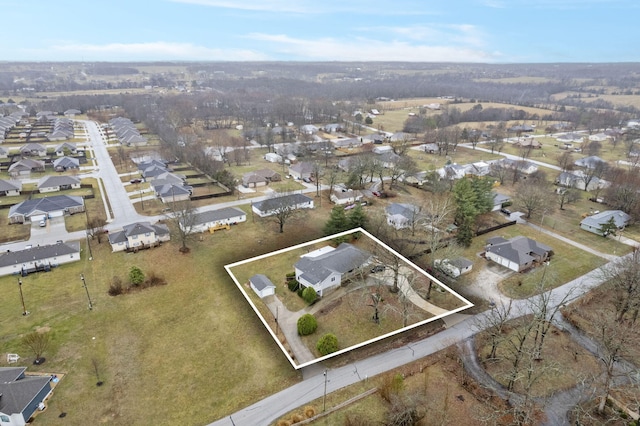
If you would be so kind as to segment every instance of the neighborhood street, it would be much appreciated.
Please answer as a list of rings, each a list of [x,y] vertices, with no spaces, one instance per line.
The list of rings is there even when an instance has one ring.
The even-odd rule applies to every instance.
[[[326,388],[329,393],[360,381],[365,381],[369,378],[432,354],[451,345],[460,343],[482,330],[488,311],[466,318],[461,322],[435,335],[390,351],[376,355],[336,369],[326,370]],[[325,378],[324,374],[318,374],[266,398],[231,415],[210,424],[212,426],[248,426],[269,424],[288,412],[323,396],[324,392]],[[555,289],[550,291],[550,305],[556,306],[563,301],[571,302],[602,283],[602,274],[601,269],[611,267],[612,261],[600,268],[592,271]],[[510,319],[516,318],[531,313],[528,300],[518,300],[513,303]]]
[[[432,354],[454,344],[459,344],[471,338],[484,327],[487,311],[471,316],[458,316],[461,321],[428,338],[334,369],[326,370],[320,365],[312,365],[302,369],[304,379],[298,383],[215,422],[210,425],[248,426],[268,424],[295,408],[322,397],[325,391],[329,393],[355,383],[368,380],[377,375]],[[166,218],[162,215],[154,216],[144,216],[137,213],[110,157],[103,132],[95,121],[83,121],[88,139],[87,144],[93,152],[97,168],[82,175],[98,178],[108,220],[107,229],[112,230],[137,221],[153,222]],[[22,250],[27,245],[37,245],[52,244],[59,240],[80,240],[86,238],[86,231],[67,233],[63,217],[49,220],[46,227],[40,228],[37,224],[33,224],[30,240],[1,245],[2,250]],[[558,304],[567,297],[571,302],[602,282],[601,267],[586,274],[551,291],[552,304]],[[541,227],[528,223],[532,228],[608,260],[602,268],[607,268],[619,258],[613,254],[601,253]],[[251,198],[240,198],[236,200],[202,207],[198,211],[206,211],[247,204],[268,199],[270,195]],[[530,313],[529,301],[525,300],[513,301],[512,319]],[[280,320],[289,322],[294,320],[287,317],[283,306],[273,304],[270,309],[279,311],[283,315]],[[309,362],[310,352],[298,346],[295,350],[305,354],[296,362],[301,363]],[[299,192],[315,195],[316,187],[312,184],[305,184],[305,188]],[[495,288],[492,293],[498,303],[507,299]],[[538,161],[528,160],[538,165],[556,170],[560,167]],[[637,246],[634,241],[618,238],[621,242]],[[286,339],[295,344],[298,339],[288,335]],[[424,304],[424,309],[431,311],[437,307]],[[504,157],[516,159],[521,157],[500,153]],[[487,149],[476,147],[477,150],[489,152]],[[291,329],[295,331],[295,325],[291,324]],[[575,401],[575,396],[567,401]],[[563,408],[555,408],[559,413]],[[111,206],[111,213],[106,206]]]

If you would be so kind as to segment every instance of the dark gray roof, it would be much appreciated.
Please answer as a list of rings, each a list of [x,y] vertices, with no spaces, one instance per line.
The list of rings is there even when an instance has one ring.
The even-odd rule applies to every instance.
[[[467,259],[462,257],[458,257],[458,258],[451,259],[449,262],[460,269],[463,269],[469,266],[473,265],[473,262]]]
[[[573,163],[576,165],[580,167],[584,167],[586,168],[593,169],[601,165],[605,165],[606,163],[603,159],[597,156],[589,156],[577,160]]]
[[[185,185],[178,185],[170,183],[171,184],[165,184],[157,186],[154,186],[154,188],[160,197],[171,197],[183,195],[187,194],[191,194],[192,187]]]
[[[5,191],[17,190],[21,190],[23,184],[19,181],[15,181],[7,180],[0,179],[0,191],[4,192]]]
[[[269,287],[275,288],[275,286],[269,279],[269,278],[262,274],[257,274],[253,276],[250,279],[251,284],[259,291],[261,291],[266,288],[271,288]]]
[[[75,207],[83,206],[85,204],[81,196],[57,195],[42,198],[27,200],[11,207],[9,211],[9,217],[16,215],[20,215],[29,216],[35,213],[49,213]]]
[[[200,224],[218,221],[227,219],[241,215],[247,215],[244,211],[238,208],[234,207],[225,208],[198,213],[195,217],[194,224],[198,225]]]
[[[519,265],[523,265],[535,259],[531,255],[531,253],[541,256],[552,251],[551,247],[526,237],[522,236],[518,236],[503,242],[493,242],[492,245],[487,247],[485,251],[494,253]],[[493,238],[488,241],[494,240],[498,239]]]
[[[258,202],[252,204],[258,210],[266,212],[280,208],[283,206],[288,206],[293,207],[310,202],[313,199],[303,194],[290,194],[278,197],[271,198]]]
[[[77,148],[76,144],[67,142],[63,142],[55,147],[55,152],[59,152],[64,150],[65,147],[71,151],[73,151],[77,150]]]
[[[309,162],[299,162],[301,163],[297,163],[290,166],[289,169],[301,174],[313,173],[314,169],[314,164]]]
[[[44,162],[39,160],[35,160],[26,158],[24,158],[15,162],[10,166],[8,170],[11,171],[22,168],[26,170],[27,169],[37,169],[39,168],[44,169]]]
[[[371,254],[348,243],[342,243],[336,249],[315,257],[302,257],[295,265],[296,268],[302,271],[302,278],[311,283],[316,284],[321,282],[334,272],[342,274],[362,266],[371,258]]]
[[[502,204],[511,200],[511,197],[510,197],[506,195],[495,192],[493,192],[493,199],[494,205],[501,204]]]
[[[23,264],[28,262],[45,260],[51,258],[80,252],[80,243],[76,241],[72,241],[48,245],[36,246],[31,248],[17,251],[13,251],[0,254],[0,267]]]
[[[43,388],[50,385],[51,376],[22,376],[26,368],[20,367],[15,368],[9,367],[0,367],[0,411],[9,415],[22,413],[39,393],[41,392]]]
[[[46,146],[38,143],[28,143],[20,147],[20,152],[23,152],[28,151],[26,152],[35,151],[46,151]]]
[[[45,187],[53,187],[57,186],[66,185],[80,184],[80,178],[74,176],[56,175],[52,175],[50,176],[46,176],[41,179],[38,183],[38,188]]]
[[[392,216],[399,215],[404,216],[408,220],[412,220],[419,212],[419,208],[411,204],[397,203],[391,203],[386,209],[387,214]]]
[[[78,168],[79,166],[79,160],[76,158],[64,156],[65,157],[58,158],[53,161],[53,165],[56,169],[58,167],[71,168]]]
[[[170,232],[167,226],[159,223],[152,225],[148,222],[144,221],[145,222],[137,222],[123,226],[123,230],[109,233],[109,242],[113,244],[127,241],[128,237],[150,233],[154,233],[157,235],[166,235]]]

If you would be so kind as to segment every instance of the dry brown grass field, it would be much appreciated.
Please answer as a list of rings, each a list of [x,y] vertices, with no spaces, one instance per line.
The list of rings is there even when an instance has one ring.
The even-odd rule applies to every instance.
[[[307,220],[289,224],[282,235],[269,220],[250,221],[190,243],[191,253],[179,254],[179,241],[134,254],[113,253],[106,242],[92,245],[93,261],[88,261],[84,247],[81,261],[56,268],[50,273],[34,274],[23,278],[24,298],[31,315],[23,318],[15,277],[1,277],[0,282],[8,308],[0,311],[0,353],[20,353],[22,363],[34,371],[67,373],[39,419],[44,424],[56,423],[59,412],[66,412],[65,423],[72,425],[109,423],[114,424],[205,424],[280,390],[300,379],[269,336],[223,268],[225,264],[319,237],[326,212],[320,209],[307,215]],[[115,275],[126,281],[129,268],[134,265],[139,267],[147,274],[154,273],[166,279],[167,285],[113,297],[106,294],[112,279]],[[40,366],[30,366],[31,356],[19,346],[21,336],[39,327],[48,327],[53,337],[52,347],[45,353],[46,363]],[[78,276],[84,274],[94,305],[93,311],[87,311],[87,300]],[[102,386],[97,388],[93,360],[97,363]]]

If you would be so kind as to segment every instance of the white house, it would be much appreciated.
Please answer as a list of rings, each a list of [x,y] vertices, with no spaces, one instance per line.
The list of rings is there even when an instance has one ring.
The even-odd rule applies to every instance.
[[[459,257],[452,259],[437,259],[434,261],[434,265],[445,274],[450,276],[456,278],[471,271],[473,266],[473,262],[465,258]]]
[[[553,248],[521,235],[507,240],[501,237],[495,237],[488,239],[485,248],[485,257],[516,272],[521,272],[534,266],[534,264],[546,261],[551,254]]]
[[[42,178],[38,183],[37,188],[40,193],[53,192],[64,190],[73,189],[77,189],[81,187],[81,182],[80,178],[72,176],[56,175],[50,175]]]
[[[567,188],[573,188],[590,191],[597,189],[602,189],[610,186],[610,183],[593,175],[586,174],[581,170],[576,170],[571,172],[562,172],[556,179],[556,184]]]
[[[246,213],[241,209],[234,207],[229,207],[220,209],[202,212],[195,215],[193,226],[191,228],[191,233],[204,232],[208,231],[209,229],[224,225],[231,225],[247,221],[246,220]]]
[[[269,278],[262,274],[256,274],[249,279],[250,286],[255,293],[261,298],[268,297],[266,296],[274,295],[276,287],[269,279]]]
[[[0,194],[3,194],[5,196],[19,196],[22,188],[22,182],[18,181],[10,180],[6,180],[0,179]]]
[[[45,169],[45,165],[44,161],[30,159],[28,158],[23,158],[11,164],[8,169],[9,175],[14,178],[29,178],[32,172],[43,172]]]
[[[60,172],[70,170],[78,170],[80,165],[78,158],[63,156],[58,158],[53,161],[53,166],[54,170]]]
[[[138,222],[123,226],[123,230],[109,233],[109,239],[113,252],[128,250],[134,250],[151,247],[170,240],[170,233],[168,227],[163,224],[158,224],[152,225],[148,222]]]
[[[613,218],[615,226],[619,229],[623,229],[628,223],[630,219],[630,216],[621,210],[608,210],[587,217],[580,222],[580,228],[598,235],[603,235],[602,229],[602,225],[607,223]]]
[[[9,212],[9,217],[10,223],[24,223],[28,221],[37,223],[48,218],[61,217],[67,214],[72,214],[84,212],[85,208],[83,198],[78,196],[62,195],[56,195],[47,197],[30,199],[10,207]]]
[[[330,196],[330,200],[335,204],[340,205],[352,204],[362,199],[362,194],[359,190],[348,189],[343,187],[339,187],[334,189]]]
[[[266,153],[264,157],[265,160],[274,163],[282,163],[283,159],[283,157],[275,153]]]
[[[312,178],[314,174],[314,170],[315,168],[313,163],[307,162],[300,162],[289,166],[288,170],[291,176],[296,179]]]
[[[300,260],[294,265],[296,280],[305,287],[312,287],[321,297],[326,290],[339,286],[343,280],[370,264],[372,258],[371,254],[349,243],[342,243],[337,248],[325,247],[302,256]]]
[[[0,276],[19,274],[24,275],[34,272],[48,270],[59,265],[80,260],[80,243],[75,240],[70,242],[36,246],[28,249],[14,251],[10,251],[0,254]]]
[[[423,215],[420,215],[420,209],[415,205],[403,203],[392,203],[385,209],[387,221],[387,224],[399,230],[405,228],[413,226]]]
[[[271,216],[285,209],[289,209],[293,210],[300,209],[310,209],[314,208],[314,203],[313,199],[303,194],[289,194],[266,199],[266,200],[258,202],[252,204],[252,211],[260,217],[264,217]]]

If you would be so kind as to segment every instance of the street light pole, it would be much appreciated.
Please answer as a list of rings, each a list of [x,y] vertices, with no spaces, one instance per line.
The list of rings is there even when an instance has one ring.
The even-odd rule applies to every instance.
[[[89,305],[88,309],[91,310],[92,310],[93,307],[91,299],[89,293],[88,288],[85,281],[84,275],[81,272],[80,276],[81,280],[82,280],[84,289],[85,289],[87,296]]]
[[[20,278],[18,281],[20,296],[23,309],[23,311],[22,315],[25,316],[29,314],[29,313],[26,309],[23,295],[22,288],[22,282]]]

